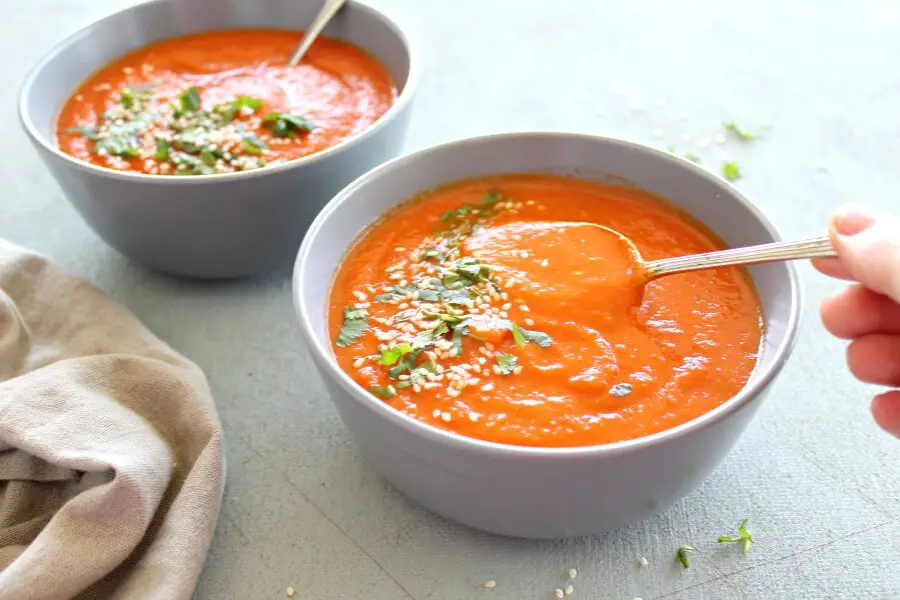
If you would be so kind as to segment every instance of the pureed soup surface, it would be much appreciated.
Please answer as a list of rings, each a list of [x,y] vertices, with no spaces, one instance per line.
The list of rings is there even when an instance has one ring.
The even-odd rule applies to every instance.
[[[742,269],[726,268],[670,276],[648,283],[642,300],[629,292],[626,275],[604,272],[604,259],[621,266],[620,257],[608,256],[609,240],[584,222],[606,225],[632,238],[646,260],[721,249],[722,244],[701,225],[666,202],[641,190],[561,177],[522,174],[464,181],[431,191],[397,208],[361,236],[338,271],[330,299],[329,324],[338,364],[360,384],[392,406],[424,422],[471,437],[513,445],[558,447],[595,445],[641,437],[681,424],[709,411],[735,395],[745,385],[758,359],[763,329],[760,304],[748,275]]]
[[[385,67],[362,49],[340,40],[319,37],[300,64],[289,68],[286,62],[303,34],[299,32],[267,29],[218,31],[181,37],[155,43],[112,62],[83,83],[65,104],[57,122],[57,144],[62,151],[87,162],[114,169],[155,174],[211,174],[250,169],[297,158],[321,151],[370,126],[389,109],[396,97],[396,87]]]

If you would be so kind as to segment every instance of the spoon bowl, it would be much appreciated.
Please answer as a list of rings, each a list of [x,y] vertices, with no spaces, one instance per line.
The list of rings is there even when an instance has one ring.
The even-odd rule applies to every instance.
[[[606,233],[617,243],[626,245],[635,264],[629,268],[635,281],[639,281],[641,285],[658,278],[679,273],[715,268],[804,259],[833,257],[837,255],[829,237],[823,236],[793,241],[771,243],[758,245],[649,261],[644,260],[635,244],[624,234],[599,224],[589,224]]]

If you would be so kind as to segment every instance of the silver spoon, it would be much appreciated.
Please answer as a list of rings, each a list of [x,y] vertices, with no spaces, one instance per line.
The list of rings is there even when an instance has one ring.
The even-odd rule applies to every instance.
[[[321,33],[327,24],[335,15],[347,0],[325,0],[325,3],[310,26],[305,33],[288,62],[288,66],[296,66],[312,45],[315,40]]]
[[[837,256],[829,237],[825,236],[795,241],[777,242],[700,254],[696,254],[650,261],[645,261],[632,241],[621,233],[607,227],[594,225],[617,237],[628,246],[631,255],[644,282],[678,273],[719,267],[745,265],[784,261]]]

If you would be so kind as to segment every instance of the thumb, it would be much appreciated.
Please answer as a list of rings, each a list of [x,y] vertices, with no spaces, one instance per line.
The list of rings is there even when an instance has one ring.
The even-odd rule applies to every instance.
[[[842,264],[854,279],[870,289],[900,302],[900,219],[890,215],[875,215],[860,206],[848,206],[836,212],[831,223],[831,235],[833,243]]]

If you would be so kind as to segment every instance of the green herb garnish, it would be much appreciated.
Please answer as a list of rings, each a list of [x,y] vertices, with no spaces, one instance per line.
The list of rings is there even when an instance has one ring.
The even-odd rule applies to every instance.
[[[513,373],[518,363],[518,358],[516,355],[505,353],[495,353],[495,359],[502,375],[508,375]]]
[[[421,255],[420,260],[433,260],[437,263],[441,263],[445,262],[447,258],[445,254],[436,249],[432,248],[424,251]]]
[[[368,314],[365,310],[348,307],[344,309],[343,322],[336,343],[340,347],[350,346],[358,340],[368,328]]]
[[[721,536],[716,540],[720,543],[741,543],[742,545],[743,553],[748,553],[752,539],[752,534],[747,530],[746,525],[748,518],[744,518],[740,524],[738,530],[739,535],[735,537],[727,536]]]
[[[272,131],[276,137],[283,137],[296,138],[298,133],[307,133],[313,130],[314,126],[311,121],[302,116],[289,113],[284,113],[274,112],[267,115],[263,118],[263,125]]]
[[[372,385],[368,388],[372,393],[384,399],[390,399],[397,393],[393,385],[381,386]]]
[[[688,569],[690,565],[688,555],[694,551],[693,547],[689,545],[683,545],[677,549],[676,555],[678,560],[682,565],[684,569]]]
[[[618,397],[623,397],[627,396],[632,393],[633,389],[631,384],[627,383],[621,383],[613,385],[609,392],[610,395]]]
[[[516,345],[523,348],[526,342],[531,342],[536,344],[541,347],[549,347],[552,343],[552,338],[548,334],[541,332],[524,329],[515,323],[510,323],[509,327],[512,333]]]
[[[157,160],[164,161],[168,161],[170,158],[170,144],[168,140],[160,138],[156,139],[156,148],[154,156]]]
[[[244,95],[246,96],[241,96],[226,105],[219,107],[226,123],[233,120],[236,114],[237,114],[245,107],[252,109],[254,112],[262,107],[263,103],[261,99]]]
[[[401,344],[401,345],[389,348],[381,352],[379,364],[386,365],[392,365],[398,362],[404,355],[409,353],[414,350],[413,346],[406,344]]]
[[[200,110],[201,106],[201,98],[199,92],[196,87],[191,87],[179,95],[179,107],[181,113],[195,112]]]
[[[741,178],[742,176],[739,166],[736,162],[731,161],[725,163],[722,168],[722,173],[725,178],[729,181],[735,181]]]

